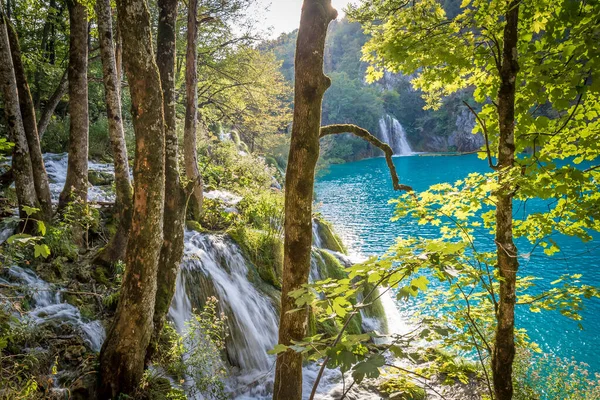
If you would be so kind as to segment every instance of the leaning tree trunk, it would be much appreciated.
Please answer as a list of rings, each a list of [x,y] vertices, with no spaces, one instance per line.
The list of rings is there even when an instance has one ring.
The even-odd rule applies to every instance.
[[[32,168],[34,185],[40,209],[39,217],[46,221],[50,221],[52,217],[52,209],[51,194],[49,186],[49,182],[42,155],[38,133],[36,117],[33,100],[30,91],[24,67],[22,62],[20,46],[17,34],[12,25],[7,24],[7,28],[16,80],[18,91],[21,114],[26,137],[27,139]]]
[[[67,94],[69,87],[68,72],[68,68],[64,73],[61,79],[54,92],[48,100],[38,122],[37,127],[39,138],[41,140],[50,122],[55,110],[59,103],[62,98]]]
[[[146,360],[149,362],[157,348],[159,335],[163,327],[166,315],[175,291],[176,278],[184,247],[184,228],[186,208],[186,195],[182,187],[179,169],[178,140],[176,125],[175,73],[177,0],[158,0],[159,11],[157,45],[157,62],[163,90],[165,122],[165,142],[166,146],[165,169],[165,192],[163,240],[159,261],[157,280],[157,289],[154,316],[154,329],[152,341],[148,349]]]
[[[129,174],[129,165],[121,112],[120,81],[117,71],[113,35],[110,0],[97,0],[96,9],[98,24],[98,32],[103,71],[103,77],[109,127],[109,132],[113,153],[115,175],[116,201],[115,205],[118,215],[118,226],[115,234],[100,255],[99,259],[111,265],[119,260],[124,260],[127,246],[129,230],[131,223],[132,201],[132,189]]]
[[[33,174],[29,150],[24,128],[19,105],[19,99],[18,92],[7,31],[7,22],[3,14],[0,12],[0,83],[4,101],[4,111],[10,140],[14,143],[12,166],[13,175],[15,182],[15,187],[19,208],[19,214],[23,219],[28,215],[24,212],[24,206],[38,208],[38,203],[33,178]]]
[[[70,202],[84,209],[87,204],[88,170],[88,132],[89,128],[88,107],[88,89],[87,74],[88,52],[87,42],[88,34],[87,7],[76,0],[68,0],[70,27],[69,71],[69,99],[70,129],[67,174],[65,185],[60,195],[58,209],[63,210]],[[77,238],[82,237],[82,232],[74,232]]]
[[[515,163],[515,143],[514,139],[515,117],[515,98],[517,73],[519,69],[517,48],[518,36],[519,0],[514,0],[509,3],[504,32],[504,43],[502,59],[500,70],[500,87],[498,97],[499,136],[498,153],[498,179],[500,188],[497,192],[496,219],[496,228],[497,266],[500,278],[500,295],[497,313],[497,323],[495,343],[492,360],[492,368],[495,394],[497,400],[511,400],[513,395],[512,374],[512,368],[515,352],[514,335],[516,292],[516,277],[518,268],[517,249],[513,241],[513,203],[514,189],[510,182],[509,174]]]
[[[319,142],[322,99],[325,92],[330,85],[330,79],[323,74],[323,54],[328,25],[337,15],[337,11],[331,6],[331,0],[304,0],[296,47],[295,66],[295,91],[293,124],[285,186],[285,214],[284,259],[279,332],[279,344],[290,345],[292,341],[299,341],[306,336],[307,320],[307,310],[289,312],[297,307],[289,293],[307,283],[309,274],[312,239],[312,206],[315,169],[319,153]],[[300,400],[302,396],[302,354],[288,350],[277,357],[273,400]]]
[[[138,386],[143,375],[146,350],[151,339],[157,282],[158,261],[162,240],[165,176],[164,172],[165,152],[163,101],[159,72],[154,57],[149,10],[145,0],[117,0],[118,18],[123,40],[123,60],[132,100],[132,115],[136,141],[136,152],[134,166],[134,184],[133,215],[126,257],[126,267],[117,310],[100,355],[101,398],[117,398],[119,393],[132,394]]]
[[[184,132],[184,159],[186,175],[188,179],[198,183],[194,189],[193,193],[189,201],[189,206],[193,219],[199,220],[202,212],[203,197],[202,178],[198,169],[197,151],[198,105],[198,99],[197,88],[198,84],[197,71],[198,54],[197,50],[198,32],[198,24],[197,20],[198,8],[198,0],[189,0],[188,7],[187,43],[186,60],[186,110]]]

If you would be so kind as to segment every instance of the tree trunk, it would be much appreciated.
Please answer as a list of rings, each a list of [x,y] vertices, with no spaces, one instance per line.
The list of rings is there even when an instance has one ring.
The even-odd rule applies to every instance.
[[[319,153],[319,141],[322,99],[325,92],[330,85],[330,79],[323,74],[323,54],[328,24],[337,17],[337,12],[331,5],[331,0],[304,0],[296,47],[295,66],[295,92],[293,124],[285,186],[285,217],[284,260],[279,333],[279,344],[288,345],[305,337],[307,325],[307,310],[290,313],[290,310],[297,308],[294,301],[288,294],[308,282],[312,240],[312,213],[313,191],[315,169]],[[273,400],[300,400],[302,396],[302,354],[289,350],[277,356]]]
[[[68,69],[69,81],[69,102],[70,124],[68,162],[66,182],[59,199],[59,210],[63,209],[68,203],[73,202],[84,208],[87,203],[88,171],[88,132],[89,128],[88,109],[88,93],[87,70],[88,57],[87,38],[88,34],[87,11],[86,6],[77,2],[77,0],[69,0],[67,5],[69,9],[70,33],[69,65]],[[79,236],[79,231],[74,235]]]
[[[136,140],[136,151],[134,167],[134,192],[133,215],[126,257],[126,267],[119,302],[115,316],[100,355],[100,398],[117,398],[120,393],[131,394],[136,390],[143,375],[145,355],[153,329],[153,318],[156,294],[158,261],[162,240],[165,177],[165,147],[163,101],[160,78],[154,56],[149,10],[144,0],[117,0],[118,18],[123,40],[123,60],[131,95],[133,124]]]
[[[515,123],[515,98],[517,73],[519,69],[517,49],[518,35],[519,0],[512,0],[508,6],[504,31],[504,43],[500,76],[500,85],[498,98],[499,135],[498,154],[499,188],[497,192],[496,219],[496,228],[497,266],[500,278],[500,295],[497,313],[497,323],[495,345],[492,360],[492,368],[495,394],[497,400],[511,400],[513,395],[512,374],[512,367],[515,353],[514,336],[514,317],[516,298],[516,277],[518,268],[517,249],[513,241],[513,203],[514,189],[506,175],[510,173],[515,161],[514,127]]]
[[[119,80],[117,73],[113,35],[110,0],[97,0],[96,9],[98,24],[98,35],[100,39],[100,52],[102,61],[104,86],[107,109],[107,117],[109,125],[109,132],[113,153],[115,176],[116,198],[116,206],[119,224],[116,232],[106,247],[98,257],[103,261],[111,265],[119,260],[124,260],[127,246],[129,230],[131,223],[132,201],[132,189],[129,174],[129,165],[122,119]]]
[[[146,362],[150,361],[157,347],[157,342],[175,291],[176,279],[184,247],[184,232],[186,195],[181,184],[179,168],[178,141],[176,126],[175,73],[177,0],[158,0],[159,13],[157,43],[157,62],[160,74],[164,101],[166,150],[165,165],[165,192],[163,240],[159,261],[157,280],[158,280],[154,316],[154,328],[153,337],[147,353]]]
[[[41,114],[40,119],[37,125],[37,129],[40,142],[41,141],[54,113],[54,112],[60,101],[67,93],[69,88],[68,69],[66,69],[59,83],[51,97],[48,100],[44,109]]]
[[[184,131],[184,159],[186,175],[189,180],[198,182],[188,203],[193,219],[199,220],[202,212],[203,196],[202,178],[198,169],[197,152],[198,102],[197,88],[198,84],[197,69],[198,54],[197,52],[198,30],[197,16],[198,10],[198,0],[189,0],[188,5],[187,49],[186,54],[186,111]]]
[[[17,34],[12,25],[7,24],[7,29],[18,92],[22,120],[28,145],[32,168],[34,185],[40,209],[39,217],[43,220],[49,222],[52,217],[52,209],[51,194],[49,186],[49,182],[42,155],[37,128],[35,111],[24,67],[22,62],[20,46]]]
[[[33,178],[33,174],[28,145],[19,106],[18,92],[7,31],[7,23],[4,14],[0,13],[0,83],[4,101],[4,111],[10,140],[14,143],[12,165],[12,169],[15,182],[15,186],[19,209],[20,218],[24,218],[28,215],[23,211],[25,206],[38,208],[38,203]]]

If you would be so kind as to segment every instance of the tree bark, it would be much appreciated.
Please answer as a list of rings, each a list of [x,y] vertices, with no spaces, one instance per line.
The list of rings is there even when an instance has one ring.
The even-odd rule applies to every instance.
[[[289,294],[308,282],[312,240],[312,206],[315,169],[319,153],[319,140],[321,120],[321,109],[323,96],[330,84],[330,79],[323,74],[323,54],[328,25],[338,14],[331,4],[331,0],[304,0],[296,47],[295,66],[295,94],[293,123],[285,187],[285,210],[284,261],[282,280],[281,309],[279,331],[279,344],[290,345],[292,341],[298,341],[305,337],[307,326],[307,309],[290,313],[296,306],[294,300]],[[302,354],[288,350],[277,356],[273,400],[300,400],[302,396]]]
[[[120,393],[131,394],[136,390],[143,375],[145,355],[153,329],[153,318],[157,285],[157,275],[158,261],[162,240],[165,177],[164,173],[165,149],[163,98],[159,73],[154,57],[149,10],[145,0],[117,0],[118,20],[123,40],[123,60],[132,100],[132,115],[136,141],[136,151],[134,167],[134,184],[133,215],[126,257],[126,267],[117,311],[100,355],[100,398],[117,398]]]
[[[88,88],[87,75],[88,53],[87,41],[88,33],[87,10],[85,5],[79,3],[75,0],[66,1],[69,9],[70,31],[69,65],[68,70],[70,127],[68,161],[66,182],[59,198],[59,211],[63,209],[68,203],[72,202],[84,207],[87,203],[88,173],[88,134],[89,128],[88,105]],[[80,236],[78,231],[75,236]]]
[[[59,83],[51,97],[48,100],[44,109],[41,114],[40,119],[37,125],[37,129],[40,142],[41,141],[54,113],[54,112],[60,101],[67,93],[69,88],[68,69],[66,69]]]
[[[96,11],[98,23],[98,33],[100,44],[100,52],[102,61],[103,75],[109,132],[113,153],[115,177],[116,197],[115,203],[119,222],[116,233],[99,256],[101,260],[109,264],[125,259],[129,231],[131,223],[132,203],[132,189],[129,174],[129,165],[121,112],[120,81],[117,72],[113,35],[110,0],[96,0]]]
[[[14,143],[12,165],[12,169],[15,182],[15,187],[19,208],[19,216],[24,219],[27,215],[24,210],[25,206],[37,208],[39,205],[37,199],[33,178],[33,174],[29,150],[20,110],[17,84],[15,76],[7,30],[7,22],[3,13],[0,13],[0,83],[4,101],[4,111],[10,140]]]
[[[184,131],[184,159],[186,175],[188,179],[198,183],[193,192],[188,204],[193,219],[199,220],[202,212],[203,196],[202,178],[198,170],[197,149],[198,107],[198,99],[197,88],[198,84],[197,71],[198,54],[197,50],[198,32],[198,24],[197,20],[198,8],[198,0],[189,0],[188,5],[187,49],[186,54],[186,111]]]
[[[157,63],[160,74],[164,100],[166,150],[165,165],[165,192],[163,240],[159,261],[157,280],[157,289],[154,316],[154,330],[152,340],[148,350],[146,360],[150,361],[157,347],[157,342],[175,291],[176,279],[184,247],[184,233],[186,193],[182,187],[179,169],[178,140],[176,125],[175,77],[177,0],[158,0],[159,13],[157,43]]]
[[[337,134],[350,133],[365,140],[374,146],[383,151],[385,156],[387,165],[390,172],[391,177],[394,190],[413,191],[412,187],[406,185],[400,184],[396,169],[393,160],[393,150],[389,145],[383,142],[366,130],[355,125],[349,124],[336,124],[322,127],[320,131],[320,138],[330,135]]]
[[[34,185],[40,209],[39,218],[47,222],[51,220],[53,211],[48,176],[45,167],[40,145],[36,122],[36,117],[33,100],[30,91],[24,67],[22,62],[20,46],[17,34],[12,25],[7,24],[7,29],[18,92],[21,115],[28,145],[32,168]]]
[[[497,323],[495,343],[492,360],[492,368],[495,394],[497,400],[511,400],[513,395],[512,374],[512,367],[515,353],[514,336],[514,317],[516,298],[516,279],[518,267],[517,250],[513,240],[513,203],[514,190],[507,176],[515,163],[514,129],[515,125],[515,96],[517,81],[517,74],[519,69],[517,48],[518,36],[519,0],[512,0],[508,6],[504,31],[504,43],[500,73],[500,85],[498,98],[499,137],[498,152],[499,190],[497,191],[496,220],[496,228],[497,266],[500,278],[500,295],[497,313]]]

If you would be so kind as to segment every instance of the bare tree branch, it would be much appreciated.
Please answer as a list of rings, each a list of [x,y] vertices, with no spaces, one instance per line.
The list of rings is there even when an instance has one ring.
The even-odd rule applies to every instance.
[[[384,152],[388,168],[389,168],[393,184],[394,190],[401,191],[413,192],[413,188],[406,185],[400,184],[396,169],[392,159],[393,151],[388,144],[382,142],[369,132],[364,129],[352,124],[335,124],[321,127],[320,138],[330,135],[346,133],[351,133],[365,140],[374,146],[380,149]]]

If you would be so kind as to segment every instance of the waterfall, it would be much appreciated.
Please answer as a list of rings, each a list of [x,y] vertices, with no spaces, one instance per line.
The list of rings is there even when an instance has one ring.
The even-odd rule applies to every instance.
[[[169,314],[179,332],[185,332],[185,322],[191,318],[192,310],[201,308],[209,296],[217,296],[222,312],[226,313],[230,337],[227,341],[227,355],[230,363],[245,372],[267,371],[273,366],[274,358],[268,355],[267,351],[273,348],[277,341],[278,314],[273,300],[268,297],[266,293],[262,293],[250,282],[248,266],[238,246],[222,235],[213,235],[187,231],[186,235],[185,254],[177,281],[177,288]]]
[[[33,324],[38,325],[48,323],[53,323],[57,325],[67,324],[70,325],[81,333],[84,340],[93,351],[99,352],[105,337],[105,331],[100,321],[85,321],[81,315],[79,309],[70,304],[62,302],[62,297],[59,291],[55,289],[47,282],[38,277],[33,271],[16,266],[13,266],[8,269],[8,275],[19,283],[13,283],[2,280],[5,285],[9,285],[17,287],[24,286],[25,289],[31,291],[31,295],[34,303],[33,309],[26,314],[25,318]]]
[[[406,132],[398,120],[391,115],[387,114],[379,120],[380,134],[380,140],[388,144],[392,149],[395,155],[411,155],[413,152],[406,138]]]

